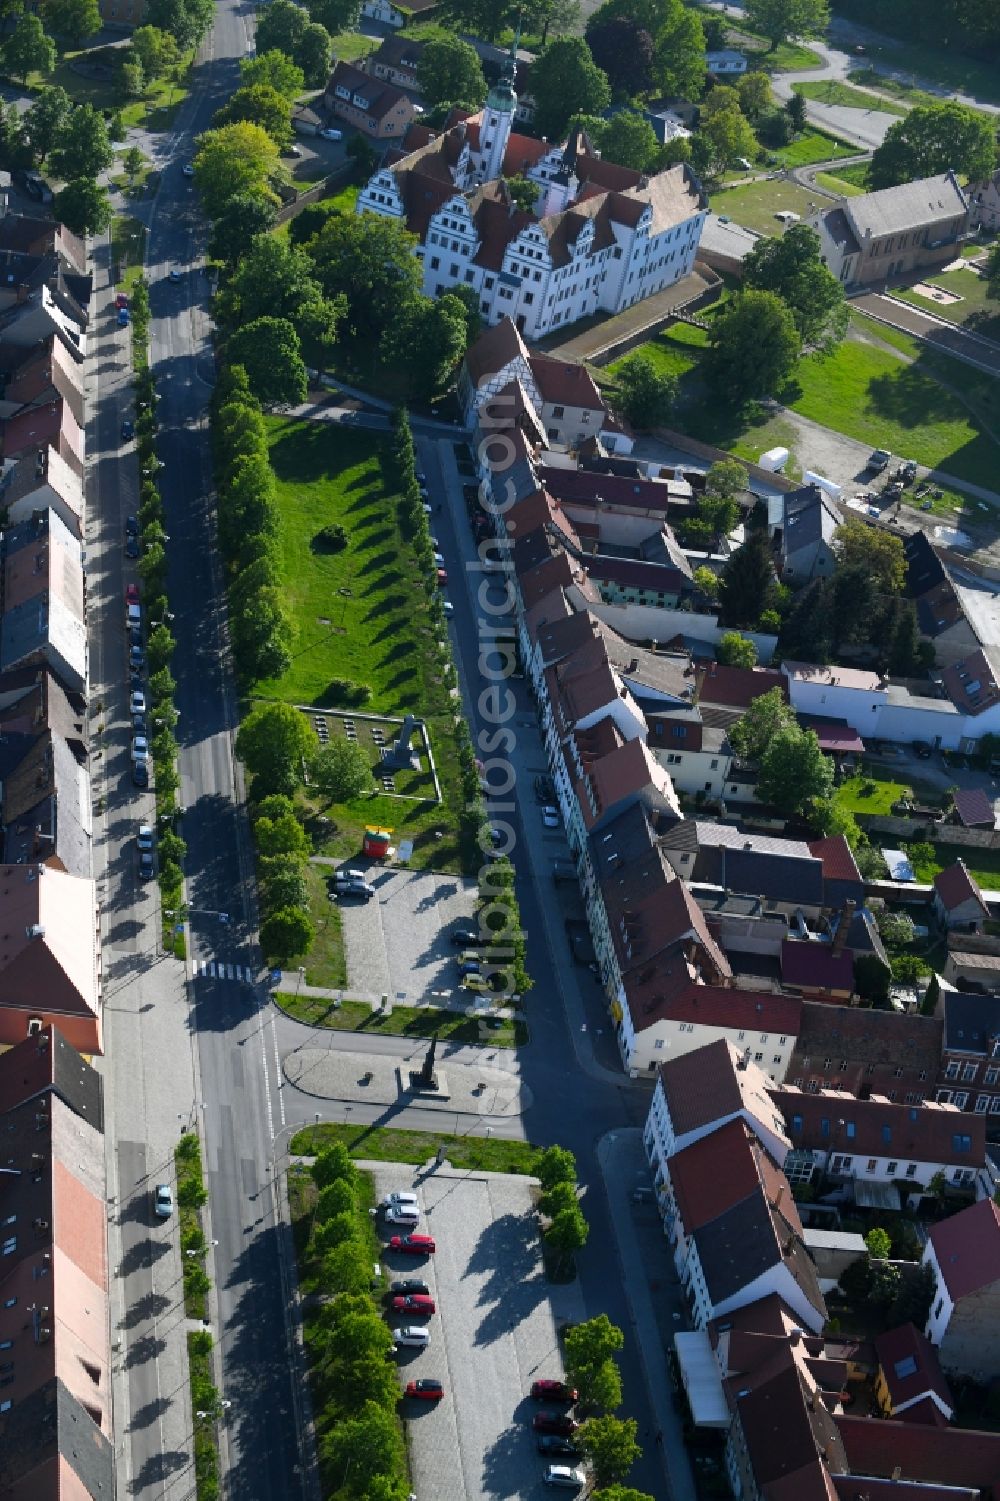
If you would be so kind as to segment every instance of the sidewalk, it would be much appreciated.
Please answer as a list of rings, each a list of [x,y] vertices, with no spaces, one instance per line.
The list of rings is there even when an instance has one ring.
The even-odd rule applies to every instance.
[[[649,1400],[662,1443],[660,1447],[670,1501],[695,1501],[696,1491],[683,1436],[680,1413],[672,1397],[672,1387],[666,1359],[673,1332],[687,1327],[685,1303],[654,1206],[635,1206],[630,1195],[638,1184],[648,1185],[650,1174],[642,1143],[641,1130],[624,1129],[607,1134],[598,1145],[598,1158],[611,1211],[623,1286],[645,1374]],[[651,1215],[656,1222],[638,1224],[636,1210],[645,1218]]]
[[[881,322],[907,333],[977,369],[994,376],[1000,375],[1000,345],[985,337],[965,330],[959,325],[950,323],[894,297],[889,293],[867,293],[850,299],[850,304]]]

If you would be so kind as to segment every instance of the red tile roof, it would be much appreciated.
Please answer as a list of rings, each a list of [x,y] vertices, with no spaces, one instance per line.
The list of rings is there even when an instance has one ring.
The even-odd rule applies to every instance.
[[[845,721],[831,718],[801,714],[797,717],[803,729],[812,730],[817,736],[821,749],[832,754],[861,754],[864,750],[864,744],[858,732]]]
[[[941,674],[941,681],[952,703],[963,712],[976,715],[995,705],[1000,699],[1000,689],[989,660],[983,651],[978,650],[963,660],[945,668]]]
[[[784,672],[759,668],[751,669],[708,663],[699,674],[699,701],[746,709],[759,696],[777,687],[781,689],[783,700],[788,701],[787,681]]]
[[[917,1107],[879,1097],[860,1099],[842,1090],[821,1090],[813,1093],[791,1085],[774,1090],[774,1101],[788,1123],[793,1147],[829,1151],[848,1151],[857,1156],[891,1159],[978,1168],[985,1162],[986,1117],[929,1101]],[[956,1148],[953,1138],[957,1135],[970,1137],[970,1149],[965,1151]],[[833,1136],[827,1134],[833,1122]]]
[[[845,1447],[848,1461],[854,1474],[891,1477],[898,1468],[901,1478],[940,1484],[981,1488],[988,1495],[994,1494],[1000,1482],[1000,1434],[955,1428],[938,1429],[933,1426],[839,1414],[835,1420]]]
[[[733,1031],[754,1030],[796,1037],[800,1026],[802,1001],[797,997],[771,992],[753,992],[740,989],[698,984],[689,979],[683,984],[677,984],[676,977],[658,968],[648,982],[640,983],[637,979],[626,986],[632,1023],[638,1033],[665,1020],[678,1021],[717,1027]]]
[[[954,1409],[954,1403],[934,1349],[927,1338],[910,1322],[883,1334],[875,1339],[875,1350],[894,1411],[902,1405],[931,1394],[937,1395],[946,1410],[945,1416],[950,1417]],[[937,1404],[931,1403],[936,1413],[941,1411]]]
[[[728,1039],[720,1039],[700,1048],[672,1059],[661,1066],[659,1076],[675,1136],[681,1137],[692,1131],[744,1110],[780,1135],[784,1135],[784,1126],[766,1086],[766,1076],[753,1061],[743,1062],[743,1055]]]
[[[786,939],[781,946],[781,974],[784,984],[797,989],[842,992],[849,995],[853,988],[853,956],[848,948],[839,954],[833,954],[831,943]]]
[[[857,882],[861,881],[861,875],[847,840],[843,835],[836,835],[808,842],[810,852],[822,861],[824,880],[835,880]]]
[[[520,333],[510,318],[505,316],[495,325],[486,329],[469,349],[465,357],[466,368],[473,384],[477,385],[483,377],[500,371],[519,357],[527,362],[528,352]]]
[[[546,355],[531,355],[529,363],[543,402],[575,407],[604,413],[605,404],[591,376],[583,365],[556,359]]]
[[[953,911],[970,899],[977,901],[985,917],[989,915],[979,887],[969,872],[961,857],[955,864],[941,871],[935,876],[933,884],[946,910]]]
[[[742,1119],[736,1119],[672,1156],[669,1162],[669,1173],[679,1214],[685,1233],[689,1235],[708,1224],[734,1205],[761,1189],[761,1169],[754,1148],[754,1139]]]
[[[928,1236],[950,1296],[955,1301],[1000,1281],[1000,1208],[990,1199],[984,1199],[932,1227]],[[961,1118],[964,1124],[971,1120],[965,1112]]]

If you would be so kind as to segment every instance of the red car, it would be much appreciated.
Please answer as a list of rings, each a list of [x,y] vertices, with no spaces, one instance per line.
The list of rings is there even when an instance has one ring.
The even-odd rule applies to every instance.
[[[444,1395],[443,1383],[430,1377],[408,1382],[405,1388],[405,1396],[427,1401],[436,1401],[442,1399]]]
[[[394,1312],[406,1312],[429,1316],[434,1314],[436,1310],[434,1299],[427,1295],[412,1295],[392,1297],[391,1307]]]
[[[393,1235],[388,1243],[390,1250],[414,1256],[432,1255],[436,1249],[436,1242],[432,1236],[421,1234]]]
[[[446,569],[442,568],[437,568],[437,582],[439,587],[443,587],[447,585],[448,577]]]
[[[115,306],[119,309],[123,308],[127,309],[129,305],[129,299],[127,294],[123,292],[119,292],[116,296]]]
[[[534,1416],[532,1427],[537,1432],[555,1434],[566,1436],[572,1435],[580,1425],[576,1420],[567,1414],[550,1411],[541,1411]]]
[[[578,1392],[562,1381],[550,1379],[540,1379],[533,1383],[530,1390],[530,1394],[533,1399],[559,1402],[574,1403],[578,1400]]]
[[[133,582],[128,584],[126,588],[125,596],[127,604],[138,604],[140,601],[139,585]]]

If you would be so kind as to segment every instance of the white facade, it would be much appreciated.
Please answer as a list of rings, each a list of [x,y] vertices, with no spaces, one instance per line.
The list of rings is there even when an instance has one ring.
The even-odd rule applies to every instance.
[[[917,696],[896,685],[878,681],[875,674],[836,668],[816,668],[805,678],[786,663],[790,701],[795,712],[843,719],[864,738],[880,738],[904,745],[919,739],[944,749],[968,749],[986,733],[1000,733],[1000,703],[974,715],[964,714],[947,699]]]
[[[766,1120],[758,1113],[744,1106],[740,1110],[728,1112],[691,1130],[678,1134],[672,1120],[662,1080],[658,1078],[644,1131],[644,1141],[647,1157],[652,1165],[664,1161],[738,1117],[742,1119],[761,1143],[778,1167],[783,1165],[789,1146],[782,1123],[776,1112],[773,1119]],[[763,1072],[759,1071],[758,1077],[763,1080]]]
[[[795,1035],[760,1031],[739,1026],[736,1017],[731,1025],[716,1023],[658,1020],[640,1030],[636,1030],[628,1005],[624,987],[619,981],[618,999],[615,1014],[621,1013],[618,1035],[624,1066],[639,1073],[649,1073],[671,1058],[684,1055],[721,1039],[740,1049],[751,1048],[753,1060],[775,1084],[784,1082],[796,1041]],[[746,992],[734,991],[734,996],[746,996]]]
[[[955,1308],[954,1302],[950,1295],[932,1243],[929,1239],[925,1245],[922,1261],[924,1266],[929,1266],[934,1276],[935,1290],[930,1312],[925,1327],[925,1334],[935,1347],[940,1347]]]
[[[803,1327],[815,1334],[820,1333],[825,1322],[825,1314],[816,1308],[805,1295],[793,1275],[783,1263],[776,1264],[728,1297],[713,1304],[705,1279],[696,1243],[691,1239],[687,1245],[683,1268],[677,1267],[688,1296],[697,1327],[704,1329],[711,1319],[721,1317],[775,1293],[789,1306]]]
[[[938,1172],[942,1173],[948,1183],[957,1187],[972,1187],[978,1175],[977,1169],[970,1166],[956,1166],[952,1163],[913,1161],[899,1155],[893,1156],[882,1155],[874,1157],[845,1150],[851,1143],[844,1141],[840,1150],[833,1151],[811,1150],[815,1168],[828,1171],[831,1176],[887,1184],[904,1182],[916,1191],[925,1189]]]
[[[390,0],[363,0],[360,15],[366,19],[379,22],[398,29],[404,25],[405,15],[393,5]]]
[[[747,57],[742,53],[734,49],[707,50],[705,57],[707,72],[718,78],[726,78],[739,77],[746,72],[748,65]]]

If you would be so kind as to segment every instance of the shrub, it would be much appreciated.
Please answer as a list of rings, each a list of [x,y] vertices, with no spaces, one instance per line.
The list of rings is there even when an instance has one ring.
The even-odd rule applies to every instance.
[[[341,523],[332,523],[322,528],[313,538],[313,548],[317,551],[331,553],[339,552],[347,546],[348,540],[348,534],[346,529]]]

